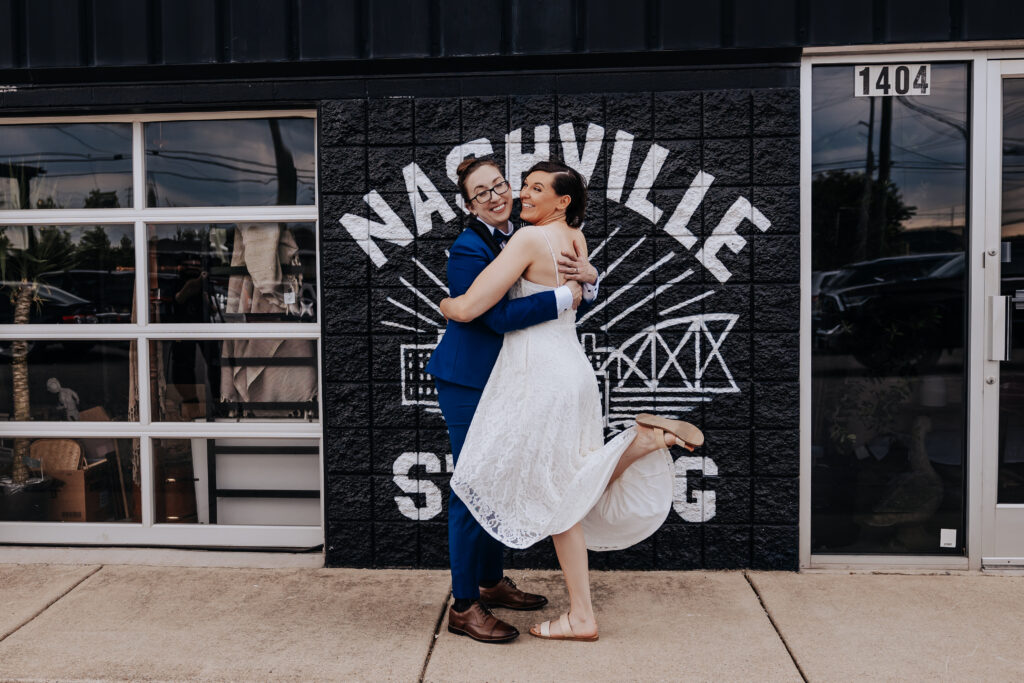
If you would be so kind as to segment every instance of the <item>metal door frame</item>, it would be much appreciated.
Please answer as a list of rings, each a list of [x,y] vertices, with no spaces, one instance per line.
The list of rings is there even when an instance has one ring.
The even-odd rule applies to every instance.
[[[994,373],[998,381],[998,364],[986,360],[992,322],[987,318],[986,295],[999,273],[982,267],[985,250],[999,248],[999,212],[1001,189],[1001,79],[1004,73],[1024,74],[1024,40],[998,44],[922,44],[805,49],[801,64],[800,167],[801,300],[800,373],[800,493],[799,562],[801,569],[830,568],[859,568],[976,570],[996,564],[986,550],[993,545],[996,519],[995,457],[998,434],[998,383],[986,386],[985,379]],[[957,61],[970,63],[970,172],[968,198],[969,224],[969,269],[967,294],[968,330],[965,384],[967,388],[966,463],[967,488],[966,507],[967,556],[961,557],[904,555],[811,555],[811,299],[811,214],[812,68],[817,65],[900,62],[911,52],[915,61]]]
[[[981,463],[981,519],[980,566],[986,568],[1024,567],[1024,557],[997,556],[996,544],[1000,525],[1009,525],[1024,535],[1024,504],[998,504],[998,450],[1001,364],[982,353],[984,379],[979,383],[982,396],[983,413],[978,444]],[[986,302],[993,296],[999,295],[1001,270],[998,258],[1001,240],[1002,152],[1003,130],[1002,83],[1007,76],[1024,77],[1024,54],[999,56],[988,61],[983,76],[986,82],[987,97],[985,150],[987,154],[985,172],[987,180],[984,202],[989,209],[984,227],[984,258],[989,258],[993,267],[985,268],[982,286]],[[992,319],[992,311],[986,306],[985,327],[990,335],[985,344],[992,344],[992,336],[999,334]]]

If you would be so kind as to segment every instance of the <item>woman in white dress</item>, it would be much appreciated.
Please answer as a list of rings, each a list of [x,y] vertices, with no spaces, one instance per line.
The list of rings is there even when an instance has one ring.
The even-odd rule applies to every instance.
[[[569,613],[530,628],[530,634],[541,638],[596,641],[598,633],[589,587],[587,549],[610,550],[626,548],[650,536],[664,522],[672,503],[674,468],[667,447],[677,443],[690,449],[703,443],[703,434],[689,423],[648,415],[637,415],[637,423],[604,444],[602,415],[596,377],[575,333],[575,310],[567,310],[554,320],[507,334],[471,424],[450,485],[484,529],[508,547],[523,548],[551,535],[571,599]],[[540,162],[530,169],[521,192],[521,219],[531,224],[518,229],[495,260],[479,275],[465,295],[441,301],[441,312],[449,319],[465,323],[485,313],[507,293],[514,298],[563,285],[556,254],[587,256],[587,245],[581,230],[586,202],[586,185],[578,172],[558,162]]]

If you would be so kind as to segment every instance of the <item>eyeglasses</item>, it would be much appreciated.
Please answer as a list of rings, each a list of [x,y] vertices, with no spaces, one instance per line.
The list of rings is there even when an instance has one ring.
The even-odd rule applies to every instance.
[[[480,204],[486,203],[490,198],[492,192],[499,196],[503,195],[508,192],[510,185],[507,180],[503,180],[487,190],[484,190],[478,193],[471,198],[474,201]]]

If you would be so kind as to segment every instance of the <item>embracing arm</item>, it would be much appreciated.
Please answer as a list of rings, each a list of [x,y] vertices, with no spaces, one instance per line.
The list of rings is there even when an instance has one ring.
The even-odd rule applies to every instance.
[[[483,324],[496,334],[503,334],[555,319],[559,312],[558,303],[554,292],[546,291],[515,299],[503,297],[490,309],[475,321],[479,324]],[[471,248],[464,243],[456,242],[452,247],[447,269],[448,284],[451,295],[457,296],[465,293],[491,260],[488,252]]]
[[[533,255],[529,240],[523,235],[517,234],[508,243],[495,260],[490,263],[473,281],[466,292],[457,297],[441,300],[441,311],[447,319],[462,322],[468,322],[482,315],[503,299],[508,291],[533,260]]]

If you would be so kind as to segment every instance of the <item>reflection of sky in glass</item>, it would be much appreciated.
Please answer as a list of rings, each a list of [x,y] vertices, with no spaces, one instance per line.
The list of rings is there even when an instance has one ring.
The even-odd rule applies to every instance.
[[[967,66],[962,64],[933,64],[931,68],[931,95],[892,98],[891,180],[899,189],[905,203],[916,208],[915,215],[903,223],[906,229],[963,227],[965,220],[967,172]],[[872,103],[874,107],[872,146],[876,178],[878,173],[881,112],[881,98],[854,97],[854,66],[815,66],[813,73],[813,114],[812,173],[819,173],[830,170],[864,171],[867,158],[868,134]]]
[[[1004,237],[1024,235],[1024,78],[1003,79],[1003,159],[1002,220]]]
[[[130,207],[132,200],[132,181],[131,172],[132,154],[131,123],[71,123],[54,124],[0,125],[0,210],[43,208],[84,208],[91,193],[103,193],[93,195],[93,203],[105,208]]]
[[[305,118],[162,122],[145,124],[148,206],[253,206],[285,204],[309,205],[314,203],[314,120]],[[289,199],[291,188],[279,182],[279,174],[270,121],[276,121],[280,132],[280,162],[287,167],[289,157],[297,175],[294,183],[294,199]]]

